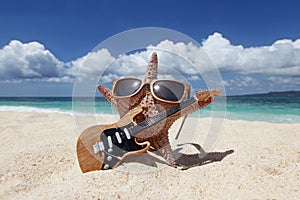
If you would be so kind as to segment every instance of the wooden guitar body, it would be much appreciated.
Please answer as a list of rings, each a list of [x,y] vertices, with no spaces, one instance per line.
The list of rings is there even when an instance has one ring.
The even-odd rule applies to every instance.
[[[84,130],[79,137],[77,143],[77,155],[79,164],[81,169],[83,173],[91,171],[108,169],[112,169],[118,166],[123,159],[127,156],[131,154],[136,154],[146,152],[150,146],[149,142],[138,143],[135,137],[130,134],[129,128],[137,124],[132,120],[135,116],[142,112],[142,108],[138,108],[130,111],[122,118],[116,123],[108,125],[98,125],[90,127]]]

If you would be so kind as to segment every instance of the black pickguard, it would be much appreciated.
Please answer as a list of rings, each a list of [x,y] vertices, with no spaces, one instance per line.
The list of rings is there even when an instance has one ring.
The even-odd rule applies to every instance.
[[[126,153],[141,150],[147,147],[147,145],[140,145],[136,143],[135,138],[134,136],[130,135],[130,139],[128,139],[124,131],[125,127],[128,131],[130,127],[135,126],[133,125],[135,124],[131,123],[127,125],[122,127],[107,129],[103,131],[100,135],[100,141],[102,141],[104,145],[104,160],[103,164],[102,169],[110,169],[114,167],[123,157]],[[108,137],[110,136],[112,143],[112,148],[109,146]],[[118,132],[121,139],[121,144],[118,140],[117,135],[116,137],[116,132]]]

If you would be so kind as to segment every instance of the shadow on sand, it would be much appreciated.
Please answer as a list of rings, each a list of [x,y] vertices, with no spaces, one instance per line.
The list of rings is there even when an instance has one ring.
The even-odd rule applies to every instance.
[[[192,143],[186,143],[195,147],[199,152],[200,153],[192,154],[188,154],[180,153],[178,152],[182,149],[180,148],[176,149],[174,152],[174,153],[178,159],[176,161],[178,165],[184,166],[184,169],[188,169],[189,168],[203,165],[215,162],[220,161],[228,155],[233,153],[235,151],[233,150],[228,150],[224,152],[205,152],[203,148],[198,144]],[[181,144],[184,145],[186,144]],[[177,145],[180,146],[182,145]]]
[[[180,168],[185,170],[190,168],[207,164],[215,162],[220,161],[228,155],[233,153],[234,151],[235,150],[230,150],[223,152],[208,152],[210,153],[205,152],[203,148],[198,144],[192,143],[184,143],[186,144],[181,144],[177,146],[190,145],[191,145],[195,147],[199,153],[191,154],[179,153],[183,149],[181,148],[177,148],[177,149],[173,151],[173,153],[176,158],[176,160],[177,164],[181,166]],[[150,152],[152,153],[137,154],[133,156],[129,156],[125,158],[123,162],[126,163],[134,162],[141,163],[147,166],[158,167],[157,163],[165,164],[163,165],[167,164],[165,160],[157,153],[159,152]]]

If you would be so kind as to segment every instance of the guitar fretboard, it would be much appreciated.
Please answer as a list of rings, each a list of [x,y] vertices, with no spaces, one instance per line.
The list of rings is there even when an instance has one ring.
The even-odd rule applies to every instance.
[[[176,113],[192,104],[197,102],[196,98],[194,97],[172,107],[165,111],[161,112],[153,117],[147,119],[135,126],[130,128],[131,134],[132,135],[134,136],[140,132],[152,126],[170,116]]]

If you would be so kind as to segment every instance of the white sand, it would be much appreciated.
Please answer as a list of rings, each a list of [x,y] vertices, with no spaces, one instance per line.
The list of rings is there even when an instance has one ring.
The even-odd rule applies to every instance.
[[[263,122],[225,121],[219,141],[209,155],[214,160],[224,158],[220,161],[212,162],[199,166],[201,160],[194,156],[185,156],[182,162],[193,164],[194,166],[187,170],[180,170],[167,166],[159,157],[152,153],[128,158],[126,163],[114,170],[93,172],[84,174],[81,173],[77,160],[75,147],[78,136],[73,118],[69,115],[49,113],[36,113],[0,112],[0,199],[142,199],[278,199],[300,199],[300,124],[275,124]],[[178,143],[186,141],[202,144],[205,134],[209,127],[209,119],[195,120],[191,119],[185,127]],[[197,153],[196,148],[190,145],[185,145],[185,151]],[[189,136],[195,129],[199,130],[199,137],[193,138]],[[108,122],[114,120],[107,117],[98,119],[102,122]],[[173,149],[177,149],[176,143],[172,143]],[[235,150],[230,154],[228,150]],[[133,173],[134,169],[137,169],[137,173]],[[199,123],[197,129],[195,123]]]

